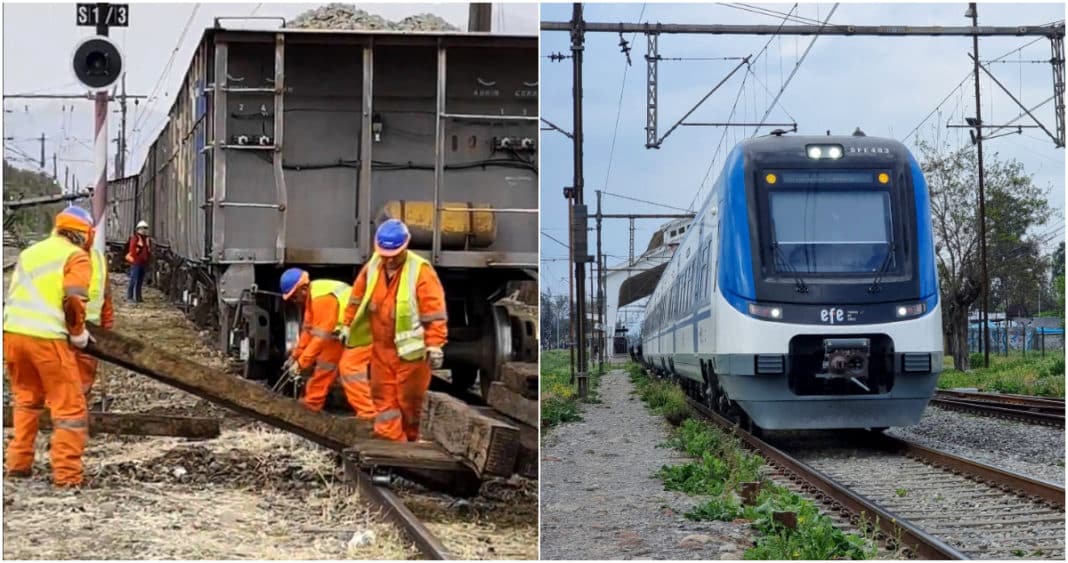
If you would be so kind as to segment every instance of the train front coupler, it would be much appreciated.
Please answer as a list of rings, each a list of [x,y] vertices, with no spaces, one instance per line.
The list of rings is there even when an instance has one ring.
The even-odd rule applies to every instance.
[[[869,338],[828,338],[823,340],[824,353],[821,372],[816,374],[817,379],[842,379],[850,381],[867,393],[871,392],[870,387],[866,384],[869,374],[871,342]]]

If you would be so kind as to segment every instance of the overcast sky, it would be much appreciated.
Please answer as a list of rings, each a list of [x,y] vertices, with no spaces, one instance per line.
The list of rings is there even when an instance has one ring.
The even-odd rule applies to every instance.
[[[129,29],[113,28],[110,34],[123,51],[127,65],[127,93],[154,95],[149,101],[129,104],[128,119],[129,154],[126,172],[130,174],[140,169],[145,153],[163,125],[176,90],[205,28],[212,26],[216,16],[281,16],[288,19],[327,2],[304,4],[286,3],[132,4]],[[5,95],[27,93],[85,93],[73,75],[70,61],[76,43],[93,32],[91,28],[75,27],[75,4],[3,4],[3,91]],[[62,183],[66,165],[84,186],[94,176],[91,147],[93,142],[93,105],[91,101],[29,100],[4,100],[4,157],[19,166],[33,168],[39,164],[41,133],[45,134],[46,171],[53,172],[52,155],[57,152],[59,178]],[[467,27],[468,3],[437,4],[361,4],[357,7],[394,21],[419,13],[431,12],[462,29]],[[538,9],[536,4],[494,4],[493,33],[537,35]],[[108,137],[116,138],[119,125],[118,103],[112,103]],[[230,27],[277,27],[277,22],[223,22]],[[109,177],[114,176],[113,165],[116,145],[109,146]]]
[[[904,139],[971,71],[971,38],[906,38],[823,37],[818,40],[783,95],[767,122],[798,122],[800,134],[849,134],[858,126],[869,135]],[[683,208],[689,207],[715,156],[702,198],[719,172],[724,153],[754,131],[730,128],[718,154],[722,128],[680,127],[656,150],[645,150],[645,36],[624,36],[631,44],[633,66],[627,69],[618,34],[592,33],[587,35],[584,76],[585,198],[592,214],[598,189]],[[644,21],[667,23],[777,24],[782,20],[713,4],[586,4],[585,20],[603,22]],[[659,128],[661,136],[738,62],[709,60],[662,61],[659,66]],[[984,152],[1019,159],[1040,186],[1050,188],[1050,204],[1063,211],[1065,186],[1064,153],[1039,129],[1024,129],[1024,133],[996,139],[984,145]],[[812,38],[777,38],[754,66],[745,86],[732,121],[758,121]],[[968,26],[963,4],[841,4],[829,22],[835,24]],[[545,132],[541,140],[542,230],[567,243],[567,215],[561,187],[572,185],[571,141],[559,133]],[[1030,108],[1052,95],[1049,40],[1043,39],[1005,59],[1014,62],[989,65],[999,79]],[[557,52],[569,54],[569,34],[557,32],[542,35],[541,116],[571,131],[571,61],[551,62],[546,56]],[[717,58],[756,55],[768,41],[768,37],[663,35],[659,39],[661,57]],[[979,8],[979,25],[1039,25],[1065,19],[1065,4],[982,4]],[[945,128],[946,122],[961,123],[964,115],[974,115],[974,85],[969,79],[917,133],[932,141],[937,133],[956,147],[969,143],[966,130]],[[567,249],[542,236],[542,285],[557,294],[567,293]],[[688,119],[703,122],[726,122],[745,76],[741,70]],[[984,122],[1001,124],[1022,112],[984,76],[982,88]],[[605,221],[604,246],[610,264],[627,258],[627,221]],[[981,38],[980,59],[995,58],[1035,39],[1014,38]],[[672,212],[666,208],[605,196],[605,212]],[[542,4],[542,20],[565,21],[571,17],[571,5]],[[833,4],[802,4],[795,13],[808,18],[825,18]],[[637,253],[643,251],[659,221],[639,221]],[[1054,126],[1052,103],[1044,105],[1035,115],[1052,130]],[[1064,217],[1059,214],[1040,234],[1060,226],[1062,241]],[[617,105],[625,70],[626,80],[616,134]],[[767,8],[787,12],[793,4],[763,4]],[[1042,65],[1018,61],[1043,60]],[[915,135],[905,143],[914,148]]]

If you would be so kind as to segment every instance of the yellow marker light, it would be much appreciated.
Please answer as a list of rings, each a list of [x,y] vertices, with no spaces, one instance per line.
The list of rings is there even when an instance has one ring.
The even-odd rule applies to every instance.
[[[885,173],[879,173],[878,178],[879,183],[882,184],[886,184],[888,183],[890,178],[888,174],[884,172]]]
[[[768,184],[775,184],[777,181],[777,176],[774,174],[768,173],[770,174],[767,174],[765,179]]]

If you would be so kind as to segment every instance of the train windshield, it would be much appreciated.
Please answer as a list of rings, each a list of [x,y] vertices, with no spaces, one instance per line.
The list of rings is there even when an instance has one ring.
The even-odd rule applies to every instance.
[[[769,193],[773,245],[778,245],[776,271],[804,274],[872,274],[895,269],[892,247],[892,229],[890,195],[887,191],[867,189],[852,189],[837,186],[833,189],[776,190]]]

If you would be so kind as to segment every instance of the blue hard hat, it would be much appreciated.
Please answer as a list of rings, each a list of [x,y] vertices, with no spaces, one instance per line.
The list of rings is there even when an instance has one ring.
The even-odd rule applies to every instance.
[[[397,219],[389,219],[380,225],[377,230],[375,237],[375,241],[376,249],[380,255],[387,257],[397,255],[406,248],[410,240],[410,233],[406,225],[401,221]]]
[[[71,205],[64,209],[62,213],[70,215],[82,221],[90,226],[95,226],[93,218],[90,212],[80,207]]]
[[[283,295],[284,299],[289,299],[295,291],[308,282],[308,273],[298,268],[290,268],[283,272],[280,281],[280,288]]]

